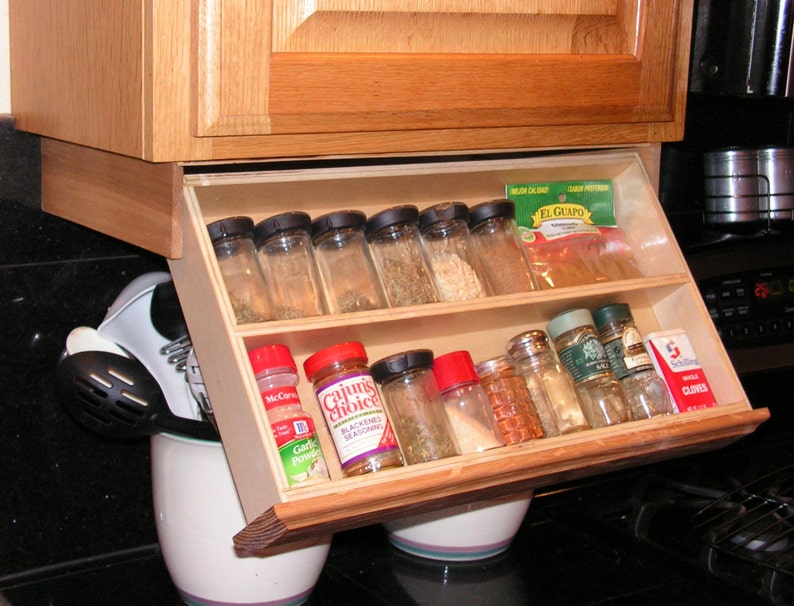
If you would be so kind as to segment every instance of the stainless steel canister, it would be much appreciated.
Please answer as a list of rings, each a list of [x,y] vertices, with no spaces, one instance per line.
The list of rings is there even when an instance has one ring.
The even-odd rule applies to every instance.
[[[762,193],[764,198],[763,207],[766,208],[767,189],[759,190],[758,165],[758,157],[757,150],[744,148],[730,148],[706,152],[704,156],[705,200],[705,223],[710,224],[730,224],[762,221],[761,200]]]
[[[766,187],[768,192],[768,208],[765,203],[761,208],[769,210],[769,221],[794,221],[794,148],[783,148],[769,147],[760,149],[757,153],[757,162],[759,178],[759,188]],[[762,212],[762,219],[766,220],[766,214]]]

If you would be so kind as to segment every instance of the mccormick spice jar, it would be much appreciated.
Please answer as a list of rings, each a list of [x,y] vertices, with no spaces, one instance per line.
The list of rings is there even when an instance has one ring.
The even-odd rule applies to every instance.
[[[617,424],[631,419],[624,389],[613,373],[605,350],[596,333],[590,311],[586,309],[572,309],[557,315],[547,325],[548,333],[553,340],[561,361],[572,377],[576,386],[584,414],[591,426],[597,428]]]
[[[367,239],[378,271],[391,305],[397,307],[437,302],[439,298],[426,255],[422,247],[418,224],[419,211],[415,206],[407,205],[391,208],[380,212],[369,218],[366,229]]]
[[[471,248],[468,226],[468,207],[461,202],[445,202],[423,210],[420,214],[420,229],[423,245],[427,253],[440,296],[442,301],[459,301],[483,297],[488,295],[487,287],[482,280],[479,263]]]
[[[488,449],[501,446],[505,444],[495,420],[488,397],[480,383],[472,358],[468,351],[455,351],[436,358],[433,364],[433,372],[440,390],[443,402],[461,453],[481,452]]]
[[[626,392],[631,413],[635,420],[649,418],[656,416],[672,414],[672,404],[668,394],[667,386],[654,369],[652,360],[645,347],[642,336],[636,327],[629,305],[620,303],[615,303],[598,308],[593,313],[593,319],[615,375],[621,382]]]
[[[266,321],[273,319],[271,302],[256,254],[253,238],[253,221],[250,217],[236,216],[215,221],[207,226],[217,260],[237,323],[244,324]]]
[[[532,291],[539,288],[531,271],[528,256],[519,234],[515,219],[515,203],[508,199],[497,199],[477,204],[469,209],[469,223],[473,250],[477,254],[492,295],[502,295]]]
[[[412,350],[390,356],[372,364],[371,371],[376,382],[381,385],[381,391],[406,464],[414,464],[454,456],[460,454],[450,426],[436,381],[432,372],[433,354],[431,350]]]
[[[322,289],[317,271],[313,248],[310,236],[311,218],[307,213],[295,211],[283,213],[267,218],[256,225],[254,229],[254,240],[258,255],[273,302],[275,319],[292,319],[322,315],[325,311]]]
[[[313,384],[316,396],[333,439],[345,476],[363,475],[391,467],[398,467],[403,465],[398,445],[367,363],[368,357],[362,344],[357,342],[345,342],[320,350],[305,360],[303,366],[306,375]]]
[[[506,356],[499,356],[476,364],[476,370],[482,385],[489,399],[497,425],[506,444],[511,445],[546,436],[525,380],[517,372]]]
[[[388,306],[387,300],[367,245],[365,234],[366,215],[358,211],[349,210],[330,213],[317,218],[312,223],[312,240],[315,248],[316,260],[324,291],[328,311],[332,314],[346,313],[384,308]]]
[[[296,389],[299,379],[295,362],[288,348],[280,344],[263,346],[247,353],[257,382],[290,487],[329,479],[327,466],[319,442],[314,422],[310,414],[302,409],[301,403]]]
[[[570,374],[561,364],[553,349],[549,345],[548,335],[542,330],[530,330],[515,336],[508,342],[508,354],[519,372],[526,381],[534,403],[546,430],[547,436],[566,434],[591,428],[584,416],[577,391]]]

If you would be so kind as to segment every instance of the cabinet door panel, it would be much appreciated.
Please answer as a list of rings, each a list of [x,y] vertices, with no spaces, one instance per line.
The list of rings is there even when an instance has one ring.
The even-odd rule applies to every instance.
[[[656,122],[675,121],[674,92],[684,0],[429,0],[197,0],[198,46],[196,56],[197,136],[204,136],[528,126]]]

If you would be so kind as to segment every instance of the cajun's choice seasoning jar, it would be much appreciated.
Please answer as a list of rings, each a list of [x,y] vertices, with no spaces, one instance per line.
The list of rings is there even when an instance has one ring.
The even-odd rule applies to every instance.
[[[414,206],[406,205],[381,211],[368,219],[366,229],[367,239],[377,268],[392,307],[398,307],[438,302],[439,298],[426,255],[421,243],[421,238],[418,227],[419,210]]]
[[[296,364],[288,348],[280,343],[251,350],[248,355],[261,395],[286,475],[289,486],[298,486],[317,481],[329,479],[328,470],[318,438],[314,422],[310,414],[303,410],[296,388],[299,381]]]
[[[236,320],[238,324],[245,324],[265,321],[273,319],[271,301],[256,253],[253,237],[253,221],[250,217],[236,216],[219,220],[209,224],[207,228]]]
[[[347,210],[322,215],[312,222],[312,236],[318,269],[322,282],[328,311],[332,314],[337,314],[385,308],[388,303],[370,253],[365,236],[366,217],[361,211]]]
[[[507,356],[499,356],[476,364],[476,370],[483,387],[489,399],[497,425],[506,444],[511,445],[546,436],[545,432],[531,397],[526,381],[516,371]]]
[[[505,445],[498,427],[487,395],[480,382],[470,354],[466,351],[455,351],[436,358],[433,364],[433,373],[436,379],[448,417],[462,454],[478,452]]]
[[[477,204],[469,209],[469,224],[473,249],[479,260],[492,295],[502,295],[532,291],[539,288],[531,270],[528,256],[520,237],[515,219],[515,203],[508,199],[497,199]]]
[[[375,383],[367,365],[368,357],[362,344],[358,342],[345,342],[320,350],[305,360],[303,366],[306,375],[313,384],[316,396],[333,439],[345,476],[363,475],[391,467],[399,467],[403,464],[398,445]]]
[[[572,309],[557,315],[547,325],[548,332],[554,343],[562,363],[571,375],[577,388],[584,414],[592,428],[597,428],[617,424],[631,419],[625,392],[621,384],[614,375],[605,350],[596,333],[590,311],[586,309]]]
[[[571,376],[559,361],[555,352],[550,346],[547,334],[542,330],[530,330],[517,335],[508,342],[508,354],[519,372],[526,381],[534,403],[544,425],[552,424],[554,434],[547,429],[547,436],[572,433],[591,428],[582,411],[579,397]]]
[[[303,212],[296,211],[283,213],[269,217],[256,225],[254,229],[254,240],[258,255],[273,302],[275,319],[294,319],[321,315],[325,313],[322,288],[318,274],[310,235],[311,219],[309,215]]]
[[[431,350],[411,350],[387,357],[372,364],[371,371],[376,382],[381,385],[381,391],[406,464],[415,464],[448,457],[460,454],[450,426],[436,381],[432,372],[433,354]]]
[[[666,384],[656,372],[651,359],[645,347],[642,336],[636,326],[629,305],[621,303],[613,303],[597,309],[592,313],[595,325],[616,377],[621,381],[626,392],[632,416],[635,420],[671,414],[673,410]]]
[[[423,245],[426,251],[441,300],[446,301],[458,301],[484,297],[488,295],[487,287],[480,276],[482,272],[478,260],[472,251],[468,226],[468,208],[463,202],[445,202],[425,209],[420,214],[420,229]]]

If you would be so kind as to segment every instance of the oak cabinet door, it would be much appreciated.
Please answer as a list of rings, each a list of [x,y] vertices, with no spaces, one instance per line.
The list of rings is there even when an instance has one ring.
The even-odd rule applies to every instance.
[[[319,133],[630,123],[664,124],[676,121],[677,99],[688,54],[691,0],[195,0],[193,18],[196,25],[194,75],[195,136]]]

